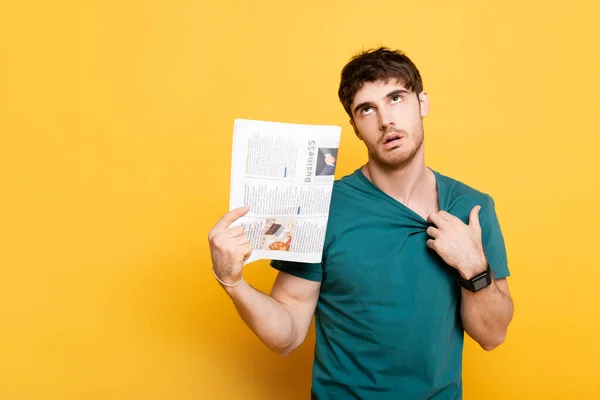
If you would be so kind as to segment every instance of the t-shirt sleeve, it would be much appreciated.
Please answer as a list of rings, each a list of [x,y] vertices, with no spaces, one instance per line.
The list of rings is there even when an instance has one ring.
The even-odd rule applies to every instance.
[[[285,272],[294,276],[317,282],[321,282],[323,277],[323,271],[321,263],[312,263],[292,262],[288,261],[272,260],[271,262],[271,266],[276,269],[280,271]]]
[[[495,279],[507,278],[510,274],[507,259],[507,254],[504,239],[496,212],[495,207],[495,203],[491,196],[486,195],[486,199],[481,206],[480,215],[480,221],[482,232],[482,242],[487,259]]]

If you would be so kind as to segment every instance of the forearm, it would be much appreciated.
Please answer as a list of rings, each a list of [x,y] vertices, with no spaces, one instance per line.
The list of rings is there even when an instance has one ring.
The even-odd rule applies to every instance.
[[[296,342],[296,336],[292,314],[284,305],[273,298],[253,288],[244,280],[238,287],[226,287],[224,288],[232,300],[241,318],[246,324],[268,348],[279,354],[285,354],[289,353]]]
[[[493,281],[491,285],[475,293],[469,291],[461,287],[461,316],[464,329],[473,339],[479,343],[482,348],[489,351],[503,343],[506,337],[508,327],[513,315],[513,304],[510,296],[502,291],[496,281]]]

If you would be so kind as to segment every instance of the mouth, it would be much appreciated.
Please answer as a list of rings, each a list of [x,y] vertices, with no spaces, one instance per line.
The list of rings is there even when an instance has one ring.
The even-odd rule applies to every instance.
[[[398,133],[392,133],[384,137],[383,141],[383,145],[387,147],[392,146],[397,143],[402,139],[402,135]]]

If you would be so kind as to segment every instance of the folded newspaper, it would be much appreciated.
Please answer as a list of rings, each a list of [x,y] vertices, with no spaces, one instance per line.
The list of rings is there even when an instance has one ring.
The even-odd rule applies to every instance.
[[[234,124],[230,200],[230,210],[245,205],[249,207],[250,211],[233,225],[242,225],[252,247],[252,254],[245,264],[262,259],[282,260],[315,263],[321,261],[340,141],[341,127],[335,126],[310,125],[237,119]]]

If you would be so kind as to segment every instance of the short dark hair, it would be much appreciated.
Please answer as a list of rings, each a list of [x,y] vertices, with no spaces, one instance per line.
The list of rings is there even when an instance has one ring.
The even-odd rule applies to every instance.
[[[386,47],[381,47],[364,51],[354,56],[344,67],[341,73],[341,79],[338,94],[341,103],[352,120],[353,116],[350,107],[356,94],[366,82],[387,81],[391,79],[397,79],[403,83],[406,88],[418,94],[423,91],[423,84],[419,71],[416,66],[404,53],[399,50],[392,50]]]

